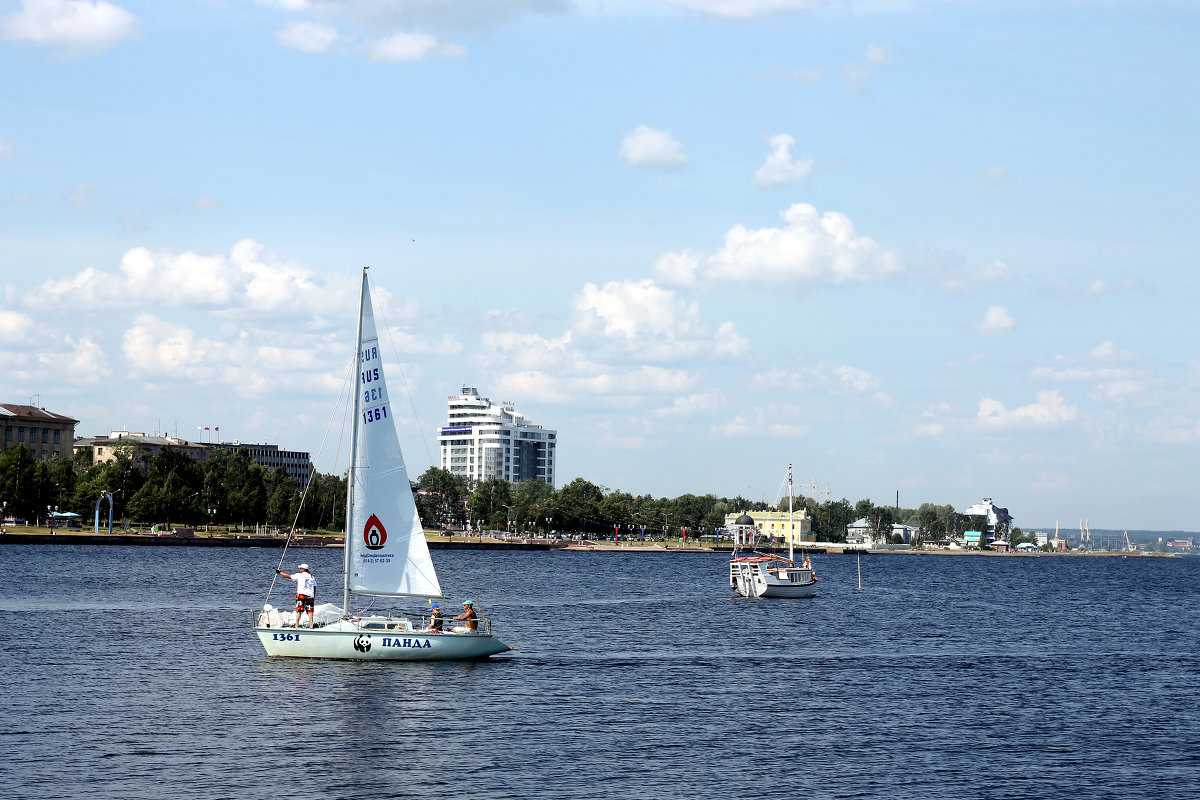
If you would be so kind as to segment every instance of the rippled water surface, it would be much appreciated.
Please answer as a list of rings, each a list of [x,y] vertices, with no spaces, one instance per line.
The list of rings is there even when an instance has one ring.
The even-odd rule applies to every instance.
[[[1084,557],[997,558],[896,555],[863,557],[860,592],[855,556],[817,556],[821,595],[811,600],[744,600],[726,591],[726,559],[720,555],[435,551],[443,587],[460,598],[479,595],[501,638],[518,646],[513,654],[474,664],[396,664],[268,660],[249,628],[250,609],[262,605],[279,553],[262,549],[0,546],[0,658],[6,683],[0,699],[0,796],[7,798],[949,798],[1151,798],[1200,796],[1200,559]],[[321,600],[340,602],[340,551],[307,551],[287,556],[314,565]]]

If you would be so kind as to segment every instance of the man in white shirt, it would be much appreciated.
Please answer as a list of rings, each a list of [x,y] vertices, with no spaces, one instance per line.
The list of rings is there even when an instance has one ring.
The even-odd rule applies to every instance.
[[[292,628],[298,628],[302,612],[307,611],[310,629],[314,627],[315,579],[309,571],[309,566],[303,563],[298,566],[299,573],[289,574],[276,570],[277,574],[296,581],[296,621]]]

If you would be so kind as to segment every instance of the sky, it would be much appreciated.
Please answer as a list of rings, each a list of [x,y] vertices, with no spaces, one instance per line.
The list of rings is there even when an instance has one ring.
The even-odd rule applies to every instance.
[[[78,419],[77,436],[122,429],[202,440],[265,442],[310,452],[323,473],[345,469],[336,405],[352,358],[359,270],[369,265],[393,396],[410,475],[434,465],[448,397],[468,385],[558,432],[557,485],[582,477],[607,489],[666,498],[688,493],[777,501],[792,463],[798,494],[914,507],[926,502],[963,508],[989,496],[1021,527],[1198,530],[1191,511],[1200,452],[1197,301],[1200,3],[1186,0],[211,0],[0,0],[0,377],[3,403],[32,403]]]

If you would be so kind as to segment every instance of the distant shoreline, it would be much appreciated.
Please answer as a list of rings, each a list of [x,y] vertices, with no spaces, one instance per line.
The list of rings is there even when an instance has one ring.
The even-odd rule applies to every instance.
[[[282,548],[287,542],[286,537],[245,534],[155,534],[101,533],[73,531],[58,531],[51,533],[14,532],[10,530],[0,536],[0,544],[25,544],[59,546],[99,545],[104,546],[168,546],[258,548]],[[636,542],[616,544],[609,541],[565,541],[530,538],[509,540],[470,536],[450,536],[426,531],[429,549],[455,549],[488,550],[635,553],[732,553],[732,547],[725,545],[680,545]],[[835,544],[822,543],[804,550],[814,555],[841,555],[864,554],[874,555],[953,556],[1023,558],[1078,556],[1155,557],[1179,558],[1181,553],[1097,551],[1039,551],[1025,552],[965,549],[879,549],[847,547]],[[289,547],[307,549],[342,549],[341,536],[306,535],[293,538]]]

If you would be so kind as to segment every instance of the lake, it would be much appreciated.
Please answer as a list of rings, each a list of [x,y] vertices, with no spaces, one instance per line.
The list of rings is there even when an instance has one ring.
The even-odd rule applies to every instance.
[[[263,604],[280,552],[254,549],[0,545],[0,660],[5,674],[0,741],[0,796],[8,798],[634,798],[1152,798],[1200,796],[1200,558],[867,556],[859,560],[853,555],[815,556],[821,594],[809,600],[747,600],[729,593],[726,555],[699,553],[433,551],[444,589],[459,599],[476,598],[514,653],[476,664],[416,664],[268,660],[250,629],[252,610]],[[318,579],[318,601],[340,602],[341,550],[291,550],[282,568],[307,561]],[[291,581],[283,581],[268,601],[287,606]]]

